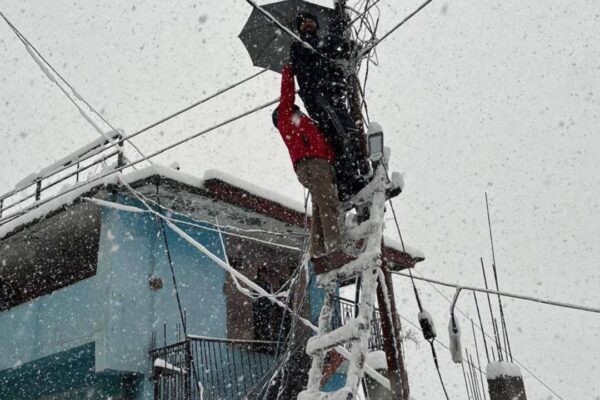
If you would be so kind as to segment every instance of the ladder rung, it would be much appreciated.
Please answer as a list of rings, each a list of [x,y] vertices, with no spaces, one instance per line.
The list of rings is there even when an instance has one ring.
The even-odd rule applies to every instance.
[[[328,282],[344,280],[351,278],[369,269],[373,268],[373,264],[381,255],[380,251],[362,253],[357,259],[337,269],[318,276],[319,284],[323,285]]]
[[[320,351],[327,350],[339,345],[341,345],[351,341],[360,339],[361,332],[365,330],[366,324],[358,319],[353,319],[342,326],[323,335],[310,338],[307,343],[306,353],[312,355]]]

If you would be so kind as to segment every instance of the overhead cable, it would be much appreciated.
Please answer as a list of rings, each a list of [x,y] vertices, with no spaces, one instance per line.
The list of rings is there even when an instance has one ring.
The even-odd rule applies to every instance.
[[[376,40],[365,48],[361,50],[361,54],[364,55],[366,54],[379,45],[379,44],[393,33],[405,23],[413,17],[430,3],[434,0],[427,0],[411,13],[380,38]]]
[[[429,278],[415,276],[414,279],[425,281],[443,286],[450,287],[460,290],[465,290],[477,292],[486,293],[529,301],[560,307],[595,313],[600,313],[600,308],[586,306],[568,303],[545,299],[535,298],[535,297],[511,293],[492,290],[488,290],[481,288],[453,284]],[[394,274],[410,278],[408,274],[396,271],[392,271]]]
[[[229,124],[254,113],[274,104],[278,102],[280,98],[277,98],[240,114],[180,140],[172,144],[162,148],[147,156],[136,160],[126,165],[101,174],[77,185],[75,185],[55,195],[39,201],[15,213],[6,216],[0,219],[0,225],[10,220],[26,213],[31,210],[58,198],[75,191],[83,187],[99,181],[116,173],[159,155],[167,151],[191,140]]]
[[[58,82],[55,78],[51,76],[41,63],[42,62],[49,67],[52,71],[71,91],[72,95],[82,102],[97,116],[114,132],[117,133],[117,129],[112,125],[100,113],[96,111],[94,107],[81,96],[78,92],[53,66],[37,49],[16,27],[2,12],[0,15],[14,32],[17,37],[23,44],[30,55],[46,75],[63,93],[77,109],[87,122],[104,138],[113,145],[117,145],[118,141],[113,141],[110,136],[105,133],[85,112],[77,103]],[[129,142],[132,146],[140,155],[144,156],[140,149],[133,143]]]
[[[277,243],[250,236],[238,234],[221,229],[224,227],[211,228],[208,226],[202,224],[208,224],[212,225],[212,223],[202,221],[199,223],[190,222],[175,218],[165,216],[166,219],[172,222],[195,227],[210,232],[222,233],[223,235],[236,237],[275,247],[283,248],[288,250],[301,252],[303,249],[296,247]],[[88,197],[84,197],[83,200],[91,202],[103,207],[118,209],[129,212],[147,213],[149,212],[135,207],[124,206],[103,200]],[[143,196],[150,203],[149,199],[133,189],[128,185],[129,190],[138,194],[135,196]],[[195,221],[191,216],[183,216],[186,218]],[[163,208],[159,206],[158,208]]]
[[[182,229],[159,213],[154,210],[142,200],[140,200],[146,208],[148,212],[164,220],[169,227],[183,239],[205,255],[217,265],[231,275],[234,276],[246,285],[252,290],[268,299],[280,307],[288,310],[292,315],[306,326],[317,333],[317,327],[310,321],[302,317],[288,307],[289,306],[270,294],[263,288],[228,264],[194,239]],[[383,386],[389,389],[390,385],[389,380],[367,364],[365,363],[364,367],[366,372]],[[341,346],[336,346],[335,350],[347,359],[352,359],[350,352]]]
[[[433,321],[431,321],[427,318],[421,320],[421,316],[424,312],[424,311],[418,290],[414,281],[411,268],[409,268],[409,274],[417,303],[420,315],[419,320],[424,337],[429,342],[433,360],[439,379],[442,389],[447,400],[451,399],[450,398],[445,385],[441,372],[435,347],[435,342],[436,338],[435,329],[433,326]],[[399,224],[398,219],[391,199],[389,199],[389,203],[392,210],[393,217],[402,246],[403,252],[407,252],[406,251]],[[386,170],[386,176],[387,174],[387,168]]]
[[[561,400],[565,400],[561,396],[540,378],[538,376],[515,357],[514,361],[526,371],[537,381],[547,389]],[[425,281],[443,298],[451,304],[453,302],[439,289],[433,284],[434,282],[430,281],[423,277],[419,271],[415,269],[415,271],[420,277],[415,278]],[[484,330],[483,325],[478,326],[485,335],[495,344],[499,343]],[[458,307],[455,308],[466,318],[470,320],[471,318],[463,311]],[[410,278],[413,274],[408,275],[398,272],[391,272],[393,273]],[[400,233],[399,225],[397,225],[398,232]],[[455,287],[455,285],[447,285],[451,287]],[[398,224],[398,220],[395,219],[396,224]],[[402,241],[402,245],[404,249],[404,245]]]

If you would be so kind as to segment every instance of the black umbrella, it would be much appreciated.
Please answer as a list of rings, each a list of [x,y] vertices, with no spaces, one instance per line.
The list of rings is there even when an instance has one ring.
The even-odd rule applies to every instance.
[[[255,66],[269,69],[280,73],[283,66],[288,60],[290,47],[295,39],[285,32],[265,15],[258,10],[254,8],[239,37],[245,46]],[[285,0],[260,6],[265,11],[272,15],[276,20],[293,32],[297,33],[295,21],[297,14],[303,11],[311,13],[318,18],[320,32],[327,32],[331,20],[335,18],[336,10],[300,0]]]

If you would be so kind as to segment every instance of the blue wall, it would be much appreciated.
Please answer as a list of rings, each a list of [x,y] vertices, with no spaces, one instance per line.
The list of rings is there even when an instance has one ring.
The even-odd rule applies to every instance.
[[[109,330],[105,338],[110,345],[105,347],[106,366],[98,360],[97,369],[109,368],[121,370],[140,370],[148,361],[148,351],[152,330],[156,331],[161,341],[164,323],[167,328],[167,343],[176,341],[176,325],[180,323],[180,315],[160,223],[153,215],[123,212],[112,209],[104,209],[99,264],[106,267],[98,277],[109,282]],[[182,305],[187,314],[189,334],[226,338],[226,300],[223,290],[226,273],[164,224]],[[181,228],[210,251],[222,258],[221,242],[218,233],[180,224]],[[163,280],[163,288],[157,291],[151,290],[148,281],[150,274]],[[135,201],[120,196],[117,202],[143,207]]]
[[[168,343],[175,340],[175,326],[180,320],[174,289],[159,222],[149,214],[132,213],[103,208],[97,275],[0,313],[0,371],[26,364],[36,360],[90,343],[95,343],[95,371],[125,371],[149,374],[151,370],[148,354],[152,332],[156,330],[161,341],[164,323],[167,327]],[[168,240],[183,306],[187,311],[189,333],[217,337],[226,337],[226,300],[223,291],[225,272],[166,227]],[[223,257],[218,233],[181,225],[184,230],[215,254]],[[162,278],[163,289],[156,291],[151,290],[147,279],[152,275]],[[125,204],[142,206],[137,202],[119,194],[110,200]],[[145,378],[146,394],[151,389]]]

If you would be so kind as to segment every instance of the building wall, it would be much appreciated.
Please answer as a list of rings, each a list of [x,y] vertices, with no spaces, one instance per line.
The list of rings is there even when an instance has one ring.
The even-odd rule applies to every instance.
[[[160,343],[163,339],[163,330],[166,323],[168,344],[177,340],[177,327],[181,320],[160,222],[149,214],[130,213],[111,209],[104,209],[99,262],[102,266],[102,279],[108,282],[108,329],[104,354],[98,354],[97,369],[139,370],[147,364],[152,330],[156,332]],[[186,312],[188,324],[188,333],[203,336],[226,338],[226,299],[223,290],[225,278],[225,272],[172,231],[165,224],[165,229],[179,291],[182,307]],[[218,233],[179,224],[182,229],[216,255],[222,258],[222,248]],[[154,290],[148,285],[151,276],[162,280],[162,289]],[[142,207],[136,201],[120,196],[117,202]],[[104,361],[99,360],[104,355]]]
[[[90,343],[95,343],[95,368],[97,372],[110,371],[140,372],[148,376],[151,370],[148,354],[153,330],[157,332],[160,343],[163,337],[163,326],[167,326],[167,343],[176,340],[176,326],[180,320],[172,279],[158,222],[149,214],[133,213],[103,208],[97,275],[0,313],[0,371],[24,365],[36,360]],[[179,287],[182,305],[187,311],[189,333],[217,337],[226,337],[226,309],[223,288],[226,273],[171,231],[167,236]],[[217,233],[196,228],[181,226],[184,230],[214,253],[222,257],[220,237]],[[163,279],[163,289],[153,290],[149,284],[150,275]],[[111,201],[140,206],[136,202],[122,195],[112,196]],[[148,380],[144,378],[145,394],[151,393]]]

